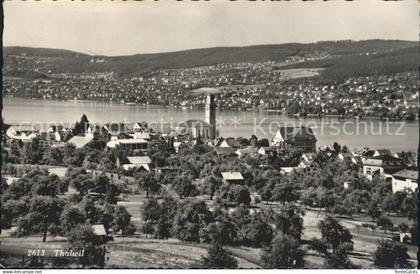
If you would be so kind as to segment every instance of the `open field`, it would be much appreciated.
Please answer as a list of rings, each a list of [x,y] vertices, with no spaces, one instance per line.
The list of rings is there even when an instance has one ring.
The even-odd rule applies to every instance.
[[[281,80],[285,80],[301,78],[318,76],[323,69],[324,71],[324,68],[299,68],[295,69],[282,69],[274,71],[280,73],[280,78]]]
[[[195,268],[199,267],[203,257],[207,254],[207,244],[188,243],[173,239],[165,240],[151,239],[147,239],[140,237],[130,237],[124,238],[115,236],[114,241],[108,243],[108,250],[106,268]],[[45,250],[45,256],[50,257],[54,256],[56,250],[65,248],[67,244],[65,238],[61,237],[48,237],[44,244],[41,237],[29,237],[19,238],[1,237],[1,245],[0,250],[2,257],[7,256],[16,259],[21,258],[27,254],[29,250]],[[260,253],[258,249],[235,247],[227,249],[233,254],[237,260],[240,268],[260,268],[260,266],[247,259],[250,250],[253,253]]]
[[[198,268],[202,257],[206,255],[208,244],[183,242],[176,239],[162,240],[147,238],[142,234],[137,233],[132,237],[125,237],[115,236],[113,241],[108,243],[107,267],[112,268]],[[46,249],[47,256],[53,256],[54,250],[66,247],[66,240],[62,237],[48,237],[47,242],[43,243],[40,237],[11,238],[7,230],[4,230],[0,236],[1,246],[0,250],[3,255],[7,254],[17,259],[27,254],[28,249]],[[354,237],[354,250],[350,257],[354,264],[362,268],[372,268],[372,254],[376,249],[378,239],[389,235],[378,232],[372,232],[362,228],[357,229],[356,225],[358,221],[342,219],[340,223],[349,228]],[[224,247],[238,260],[240,268],[261,268],[260,258],[262,249],[245,247]],[[325,216],[322,212],[318,217],[316,211],[308,210],[304,217],[304,231],[303,240],[308,240],[313,237],[320,238],[321,234],[317,226],[319,221]],[[133,216],[133,221],[139,229],[143,223],[140,215],[140,207],[146,198],[142,195],[129,196],[129,201],[121,202]],[[321,268],[323,264],[323,257],[307,249],[305,259],[307,268]],[[416,250],[414,246],[409,246],[409,254],[414,260]]]

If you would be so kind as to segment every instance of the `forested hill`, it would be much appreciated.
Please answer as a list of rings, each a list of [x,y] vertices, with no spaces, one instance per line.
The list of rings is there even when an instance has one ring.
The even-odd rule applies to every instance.
[[[323,72],[324,76],[334,76],[334,72],[341,74],[363,73],[378,69],[382,71],[406,71],[417,67],[418,55],[417,42],[393,40],[366,40],[364,41],[334,41],[305,44],[294,43],[274,45],[264,45],[241,47],[220,47],[188,50],[164,53],[146,54],[139,54],[127,56],[95,56],[66,50],[22,47],[5,47],[3,52],[5,63],[5,74],[11,76],[16,73],[22,74],[24,70],[30,70],[31,62],[27,62],[27,68],[20,68],[16,59],[45,59],[41,62],[47,65],[52,73],[67,72],[115,72],[121,76],[146,73],[159,69],[168,69],[185,68],[210,65],[223,63],[262,62],[266,61],[283,62],[291,58],[305,58],[293,66],[299,67],[314,66],[330,68]],[[357,67],[363,69],[357,72]]]

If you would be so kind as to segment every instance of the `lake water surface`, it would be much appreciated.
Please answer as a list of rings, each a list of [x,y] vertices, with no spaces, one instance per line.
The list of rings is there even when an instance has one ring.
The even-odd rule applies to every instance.
[[[311,126],[318,140],[317,146],[332,145],[334,141],[352,148],[357,148],[367,146],[373,148],[388,148],[395,152],[403,150],[417,150],[419,142],[419,126],[418,121],[410,122],[391,122],[360,120],[340,120],[331,118],[317,119],[301,119],[291,118],[281,114],[272,114],[261,111],[217,111],[218,130],[221,137],[249,137],[254,134],[261,138],[272,138],[278,126]],[[86,114],[89,121],[101,123],[110,122],[138,122],[145,121],[149,123],[169,123],[175,126],[177,123],[191,119],[204,119],[205,115],[203,110],[166,108],[159,106],[147,106],[129,105],[101,102],[84,102],[37,100],[14,98],[3,98],[3,115],[5,122],[10,124],[29,123],[41,124],[50,123],[73,123],[79,120],[82,114]]]

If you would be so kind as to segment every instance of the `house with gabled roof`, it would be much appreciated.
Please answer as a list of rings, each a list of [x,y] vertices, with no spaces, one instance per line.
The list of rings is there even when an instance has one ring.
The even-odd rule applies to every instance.
[[[228,172],[222,172],[221,174],[224,182],[238,184],[242,184],[244,181],[244,179],[241,173],[242,172],[234,172],[230,171]]]
[[[77,148],[81,148],[85,146],[92,141],[94,137],[91,135],[87,135],[85,136],[75,136],[70,139],[67,143],[74,145]]]
[[[389,156],[393,156],[393,155],[389,149],[378,149],[374,151],[373,157],[383,156],[387,155]]]
[[[272,145],[277,146],[290,146],[294,148],[303,152],[316,152],[316,144],[317,140],[311,128],[302,126],[300,127],[279,127],[272,141]]]
[[[364,159],[363,164],[363,174],[370,180],[372,180],[374,176],[382,177],[386,174],[392,174],[398,171],[402,170],[406,168],[406,166],[402,160],[398,158],[388,155],[378,156]]]
[[[151,163],[152,162],[149,156],[129,156],[131,157],[127,157],[128,163],[121,166],[126,170],[133,169],[143,169],[147,171],[150,171],[150,166],[149,166]]]
[[[229,137],[225,139],[220,143],[219,147],[224,148],[230,148],[237,149],[241,148],[241,145],[236,139],[232,137]]]
[[[277,151],[276,148],[272,147],[261,147],[258,149],[258,153],[261,155],[277,155]]]
[[[404,189],[408,189],[414,191],[419,188],[418,187],[418,172],[419,171],[415,170],[404,169],[392,174],[392,189],[393,193],[397,192],[398,191],[403,191]]]
[[[19,140],[28,142],[38,136],[38,130],[36,130],[33,126],[27,125],[11,125],[6,131],[6,136],[10,138],[11,139]]]
[[[110,148],[114,148],[118,146],[122,149],[127,150],[146,152],[148,148],[148,141],[143,139],[116,139],[115,137],[105,145]]]

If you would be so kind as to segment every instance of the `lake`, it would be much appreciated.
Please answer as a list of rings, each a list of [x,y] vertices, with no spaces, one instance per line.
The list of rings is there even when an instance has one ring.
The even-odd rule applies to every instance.
[[[262,111],[217,111],[218,131],[221,137],[250,137],[253,133],[260,138],[267,138],[271,140],[279,126],[311,126],[318,140],[317,146],[332,145],[335,141],[350,148],[358,148],[367,146],[371,148],[387,148],[395,152],[406,150],[417,151],[419,140],[419,126],[418,121],[410,122],[392,122],[361,120],[341,120],[333,118],[313,119],[304,119],[290,118],[282,114],[274,114]],[[79,120],[83,113],[87,115],[89,121],[101,123],[110,122],[138,122],[145,121],[149,123],[169,123],[176,127],[177,123],[191,119],[205,119],[204,110],[166,108],[159,106],[148,106],[130,105],[102,102],[84,102],[41,100],[36,100],[16,98],[3,98],[3,116],[7,124],[30,123],[36,125],[51,123],[73,123]]]

